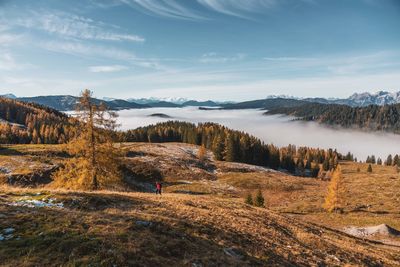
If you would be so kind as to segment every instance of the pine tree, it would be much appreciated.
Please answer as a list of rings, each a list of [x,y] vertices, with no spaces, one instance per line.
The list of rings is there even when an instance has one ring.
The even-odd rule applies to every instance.
[[[106,106],[93,103],[92,96],[92,92],[86,89],[81,94],[81,98],[76,110],[79,121],[80,131],[75,139],[68,143],[67,148],[68,153],[73,157],[65,162],[65,166],[56,173],[54,177],[57,185],[73,189],[91,189],[96,190],[104,187],[108,185],[115,185],[119,183],[121,179],[121,175],[119,169],[118,153],[113,144],[113,136],[116,126],[116,114],[108,110]]]
[[[219,135],[215,137],[212,145],[212,149],[216,160],[223,160],[224,145],[223,138],[222,139],[221,135]]]
[[[261,190],[258,190],[258,191],[255,198],[254,203],[255,206],[260,207],[264,207],[264,198],[262,194]]]
[[[393,159],[393,165],[396,166],[400,167],[400,159],[398,154],[396,154]]]
[[[226,144],[224,154],[224,160],[230,162],[234,162],[236,158],[235,152],[236,152],[235,146],[235,142],[234,137],[232,134],[228,134],[226,140]]]
[[[367,170],[367,172],[372,173],[373,172],[372,167],[371,163],[370,165],[369,163]]]
[[[375,155],[372,155],[371,158],[371,162],[372,164],[376,164],[376,160]]]
[[[392,156],[393,155],[389,154],[386,161],[386,165],[388,166],[392,166],[393,165],[393,161]]]
[[[253,199],[251,194],[249,193],[246,198],[245,201],[245,203],[249,205],[253,205]]]
[[[341,208],[342,194],[343,189],[342,188],[343,183],[343,179],[341,171],[341,167],[339,164],[334,171],[332,175],[332,177],[328,187],[328,191],[326,196],[325,198],[325,202],[323,206],[326,211],[331,212],[336,211]]]

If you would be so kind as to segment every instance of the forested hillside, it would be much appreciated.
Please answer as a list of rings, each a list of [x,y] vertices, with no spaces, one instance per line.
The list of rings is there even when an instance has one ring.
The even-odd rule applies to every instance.
[[[222,105],[222,109],[252,109],[256,108],[261,109],[266,109],[268,110],[281,107],[297,107],[309,102],[307,102],[302,100],[293,99],[281,98],[266,98],[268,99],[255,100],[236,103],[226,104]]]
[[[18,144],[32,143],[39,144],[44,143],[49,144],[64,143],[70,139],[75,134],[74,119],[70,118],[65,114],[51,108],[50,108],[36,104],[28,103],[0,97],[0,143],[20,143]]]
[[[34,103],[42,105],[56,109],[60,111],[68,111],[75,110],[75,107],[79,100],[79,97],[72,96],[66,95],[53,95],[51,96],[47,96],[25,97],[17,98],[17,100],[30,103]],[[141,108],[146,108],[150,106],[146,105],[143,105],[132,102],[129,102],[124,100],[116,99],[108,101],[92,98],[93,102],[97,105],[104,103],[109,109],[116,110],[128,109]]]
[[[372,105],[365,107],[352,107],[344,105],[309,103],[295,107],[285,107],[275,108],[268,111],[264,114],[284,114],[294,116],[306,121],[316,121],[324,124],[333,125],[337,125],[348,128],[358,128],[377,131],[388,131],[396,133],[400,133],[400,104],[380,106],[376,105]]]
[[[194,124],[184,122],[170,121],[123,132],[119,132],[117,141],[128,142],[180,142],[201,145],[211,150],[214,154],[216,159],[234,162],[240,162],[269,167],[275,169],[284,169],[298,175],[317,176],[320,170],[320,165],[325,172],[335,167],[340,159],[354,160],[350,153],[344,157],[335,151],[303,147],[297,148],[293,145],[279,148],[271,144],[265,144],[259,139],[244,132],[232,130],[221,125],[212,123]],[[39,105],[0,97],[0,143],[17,144],[31,143],[36,144],[48,144],[65,143],[75,136],[79,128],[76,120],[56,110]]]
[[[244,132],[232,130],[223,126],[213,123],[201,123],[197,125],[190,123],[174,121],[167,122],[140,128],[122,133],[120,139],[126,142],[180,142],[201,145],[211,150],[214,154],[217,160],[222,160],[234,162],[240,162],[269,167],[275,169],[281,168],[300,175],[308,175],[317,176],[320,169],[321,163],[323,170],[329,170],[335,167],[339,159],[344,159],[353,160],[353,156],[350,153],[344,157],[335,151],[309,148],[290,145],[286,147],[279,148],[271,144],[266,144],[257,138]]]

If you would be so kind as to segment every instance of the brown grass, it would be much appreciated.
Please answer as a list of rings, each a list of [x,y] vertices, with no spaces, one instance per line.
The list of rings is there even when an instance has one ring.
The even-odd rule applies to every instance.
[[[0,229],[14,226],[16,238],[0,243],[0,257],[4,266],[61,265],[127,265],[150,266],[158,265],[173,266],[187,266],[196,263],[204,265],[244,266],[289,265],[304,266],[322,264],[333,265],[395,265],[400,259],[398,254],[390,248],[383,249],[376,245],[329,230],[295,220],[264,209],[247,206],[240,199],[220,198],[213,196],[193,196],[178,194],[167,194],[157,198],[154,194],[137,193],[96,192],[92,193],[59,191],[49,191],[42,193],[65,203],[66,208],[62,209],[14,207],[5,205],[13,199],[29,195],[34,196],[37,191],[26,189],[22,191],[12,190],[1,193],[0,213],[3,217],[0,223]],[[228,255],[223,250],[228,248],[235,248],[240,257],[236,258]],[[153,224],[147,226],[139,225],[137,221],[148,221]]]

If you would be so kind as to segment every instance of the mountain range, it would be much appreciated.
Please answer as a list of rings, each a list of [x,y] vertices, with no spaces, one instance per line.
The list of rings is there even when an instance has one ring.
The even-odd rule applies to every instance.
[[[336,104],[345,105],[353,107],[362,107],[370,105],[387,105],[400,103],[400,92],[394,92],[381,91],[374,93],[355,93],[348,98],[340,99],[312,98],[300,98],[285,96],[270,96],[264,99],[240,102],[229,102],[203,101],[189,100],[185,98],[156,98],[158,97],[136,99],[132,98],[126,100],[110,98],[95,99],[96,103],[104,102],[109,108],[115,110],[160,107],[182,107],[186,106],[209,107],[218,107],[222,109],[239,109],[258,108],[269,109],[279,107],[292,107],[301,105],[308,102],[326,104]],[[67,95],[56,95],[28,97],[17,97],[12,94],[0,95],[0,97],[15,99],[26,102],[31,102],[51,107],[61,111],[67,111],[74,110],[78,97]]]

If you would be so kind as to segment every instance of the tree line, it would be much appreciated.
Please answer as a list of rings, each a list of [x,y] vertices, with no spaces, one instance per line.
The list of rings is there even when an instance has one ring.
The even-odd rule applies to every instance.
[[[126,142],[181,142],[203,146],[212,151],[216,159],[231,162],[239,162],[268,167],[274,169],[283,169],[295,174],[307,176],[317,176],[321,169],[325,171],[334,169],[337,165],[339,160],[353,160],[353,155],[350,153],[344,156],[332,149],[325,150],[306,147],[297,147],[294,145],[289,145],[285,147],[278,147],[272,144],[266,144],[259,139],[245,132],[233,130],[221,125],[214,123],[202,123],[196,124],[178,121],[168,121],[119,133],[119,140]]]
[[[72,139],[76,134],[76,120],[59,111],[43,106],[36,104],[23,102],[11,99],[0,97],[0,143],[15,144],[54,144],[65,143]]]
[[[400,133],[400,104],[387,105],[381,106],[375,105],[371,105],[364,107],[352,107],[345,105],[312,103],[309,103],[298,106],[290,107],[280,107],[272,109],[264,114],[283,114],[295,116],[302,120],[311,121],[315,121],[329,125],[337,125],[348,128],[357,128],[378,131],[387,131],[396,133]]]
[[[400,156],[397,154],[393,156],[390,153],[384,161],[379,157],[377,158],[376,159],[375,155],[367,156],[366,163],[374,164],[378,165],[395,166],[400,167]]]

